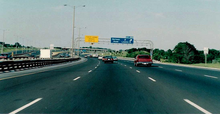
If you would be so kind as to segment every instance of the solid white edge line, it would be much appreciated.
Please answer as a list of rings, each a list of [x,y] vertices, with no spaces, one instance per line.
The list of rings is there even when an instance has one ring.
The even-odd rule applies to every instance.
[[[155,82],[157,81],[153,79],[154,78],[148,77],[149,79]]]
[[[203,75],[206,77],[214,78],[217,79],[218,77],[207,75]]]
[[[140,73],[139,69],[138,71],[137,69],[136,72]]]
[[[74,81],[79,79],[81,77],[76,77],[78,78],[73,79]]]
[[[203,108],[199,106],[191,101],[187,99],[184,99],[184,101],[193,106],[199,110],[206,114],[213,114],[209,112]]]
[[[39,98],[35,100],[19,108],[14,111],[9,113],[10,114],[15,114],[30,106],[37,102],[41,100],[43,98]]]
[[[177,71],[182,72],[182,70],[176,69],[174,70]]]

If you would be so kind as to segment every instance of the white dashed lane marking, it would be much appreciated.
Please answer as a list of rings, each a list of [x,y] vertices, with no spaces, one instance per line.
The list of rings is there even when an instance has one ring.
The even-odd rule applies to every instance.
[[[74,81],[79,79],[81,77],[76,77],[78,78],[73,79]]]
[[[174,70],[177,71],[182,72],[182,70],[176,69]]]
[[[87,72],[89,72],[89,73],[93,71],[91,70]]]
[[[136,72],[140,73],[139,69],[138,71],[137,69]]]
[[[203,75],[206,77],[213,78],[217,79],[218,77],[213,76],[209,75]]]
[[[35,100],[19,108],[14,111],[9,113],[10,114],[15,114],[30,106],[41,100],[43,98],[39,98]]]
[[[156,80],[150,77],[147,77],[154,82],[156,82]]]
[[[203,108],[198,105],[187,99],[184,99],[184,101],[196,108],[206,114],[213,114],[209,112]]]

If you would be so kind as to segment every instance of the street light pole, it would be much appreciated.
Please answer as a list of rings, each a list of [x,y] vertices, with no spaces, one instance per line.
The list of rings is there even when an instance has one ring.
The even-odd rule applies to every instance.
[[[77,43],[78,49],[78,57],[80,53],[80,49],[79,42]],[[81,28],[79,28],[79,39],[80,37],[80,32]]]
[[[71,6],[69,7],[73,8],[73,28],[72,39],[71,52],[72,59],[73,57],[74,52],[75,52],[73,48],[74,48],[74,35],[75,21],[75,10],[76,6],[71,7]],[[66,4],[64,4],[64,6],[69,6]],[[85,5],[82,6],[85,7]]]
[[[74,48],[73,50],[74,46],[74,35],[75,21],[75,5],[73,8],[73,28],[72,41],[72,47],[71,56],[73,59],[73,53],[75,53]]]
[[[2,48],[1,53],[4,53],[4,49],[3,51],[4,47],[4,42],[5,30],[3,30],[3,37]]]

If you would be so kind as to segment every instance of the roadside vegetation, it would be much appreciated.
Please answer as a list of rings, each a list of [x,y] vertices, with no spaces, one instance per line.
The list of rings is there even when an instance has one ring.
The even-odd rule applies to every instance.
[[[5,44],[2,42],[0,42],[0,54],[2,49],[2,44],[4,46],[3,51],[5,53],[12,52],[18,50],[16,51],[23,50],[28,50],[37,49],[37,48],[30,46],[24,46],[23,44],[23,47],[20,43],[16,42],[15,44]]]
[[[165,63],[187,64],[189,65],[205,67],[220,68],[220,51],[215,49],[209,49],[209,52],[207,56],[207,64],[205,64],[205,56],[203,50],[198,50],[191,44],[187,42],[180,42],[173,48],[175,49],[168,49],[167,51],[160,49],[154,49],[153,54],[153,59]],[[150,50],[145,48],[134,48],[130,49],[124,50],[124,53],[122,57],[130,57],[134,58],[136,55],[141,54],[147,54],[149,55]],[[120,56],[120,54],[115,54],[116,56]]]
[[[177,63],[188,64],[192,64],[205,63],[205,56],[203,51],[198,50],[191,44],[187,42],[180,42],[175,46],[173,50],[169,49],[170,50],[165,51],[161,49],[154,49],[154,53],[153,55],[154,59],[162,62]],[[214,63],[212,64],[218,63],[216,64],[220,63],[220,51],[215,49],[209,49],[209,52],[207,56],[207,63]]]

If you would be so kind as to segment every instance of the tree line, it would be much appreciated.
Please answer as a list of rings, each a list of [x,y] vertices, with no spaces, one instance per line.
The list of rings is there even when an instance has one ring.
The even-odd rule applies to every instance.
[[[161,49],[154,49],[154,53],[153,55],[155,60],[163,61],[167,62],[178,63],[190,64],[197,63],[203,63],[205,62],[205,58],[204,51],[198,50],[191,44],[187,42],[180,42],[175,46],[173,50],[169,49],[170,50],[165,51]],[[220,51],[215,49],[209,49],[209,52],[207,56],[207,61],[208,63],[212,63],[213,60],[218,60],[220,57]]]
[[[7,44],[3,42],[0,42],[1,47],[2,45],[6,48],[10,48],[15,47],[19,48],[23,47],[30,48],[32,46],[26,46],[22,45],[18,42],[17,42],[14,44]]]
[[[204,63],[205,61],[204,51],[198,50],[191,44],[187,42],[180,42],[175,46],[173,50],[169,49],[166,51],[162,49],[154,49],[153,52],[153,59],[160,61],[166,62],[179,63],[187,64],[200,63]],[[214,61],[220,62],[220,51],[215,49],[209,49],[209,52],[207,56],[207,61],[208,63],[212,63],[214,59]],[[141,48],[135,49],[137,48],[134,48],[126,50],[128,52],[127,57],[134,57],[139,54],[143,54],[143,51],[147,52],[149,52],[145,54],[149,54],[150,50],[145,48]]]

